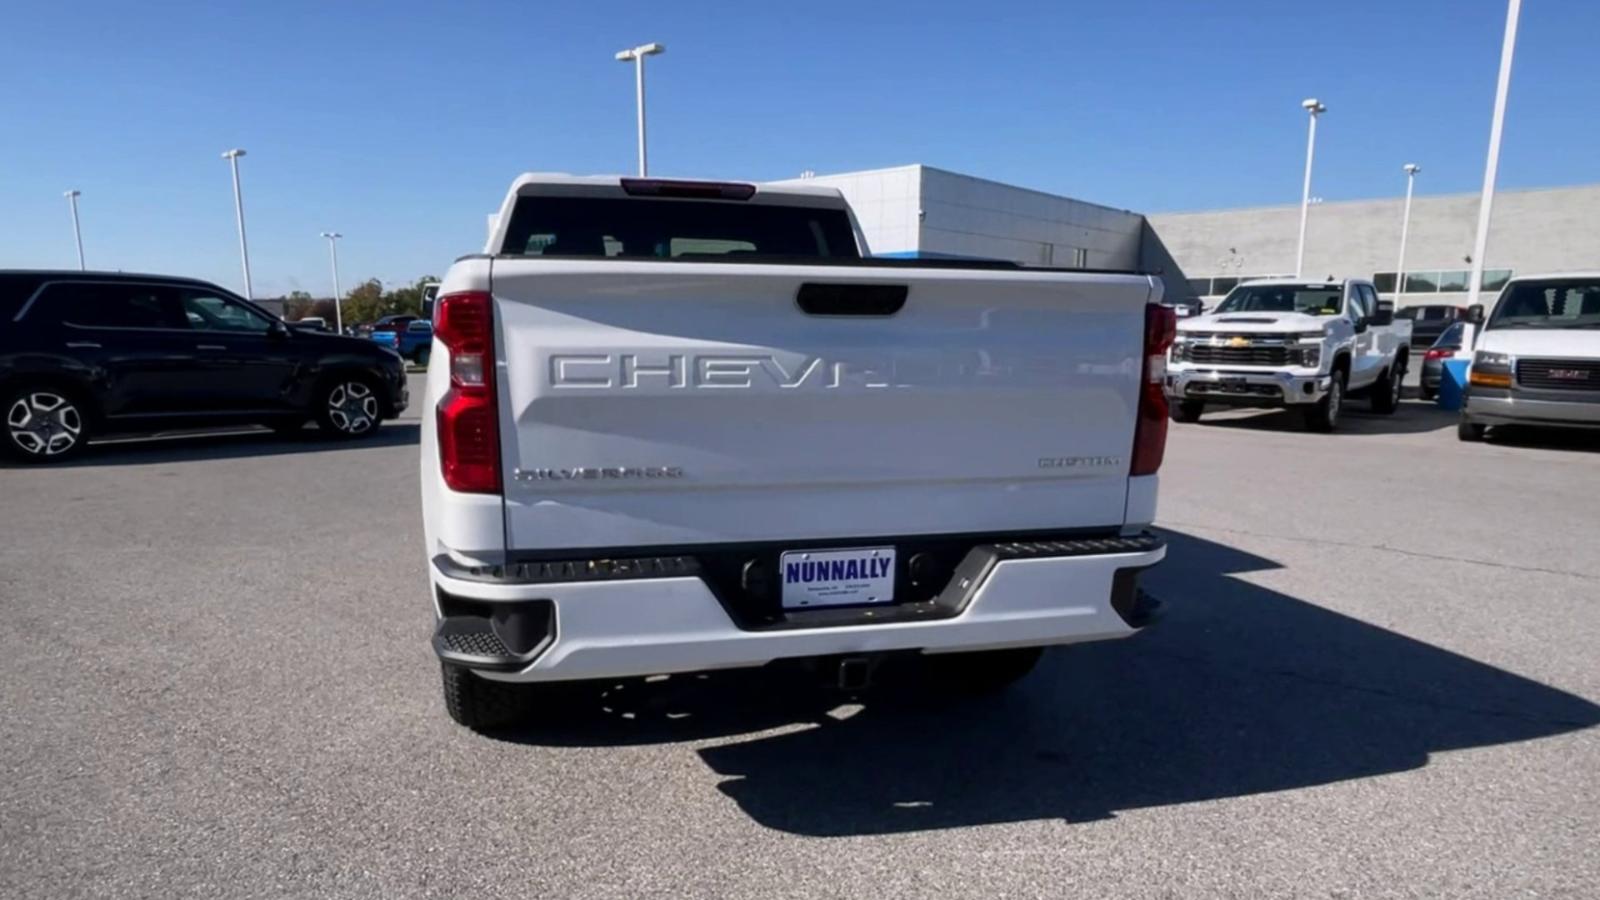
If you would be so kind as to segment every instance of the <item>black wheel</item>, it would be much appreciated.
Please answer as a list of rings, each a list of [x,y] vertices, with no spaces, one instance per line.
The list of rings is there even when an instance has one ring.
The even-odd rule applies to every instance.
[[[1398,360],[1395,368],[1384,372],[1371,389],[1370,401],[1373,412],[1381,414],[1392,414],[1398,409],[1401,399],[1404,370],[1400,368]]]
[[[1439,392],[1437,388],[1423,385],[1420,390],[1421,395],[1423,399],[1430,401],[1436,400]]]
[[[978,695],[998,692],[1024,677],[1032,671],[1043,654],[1042,646],[934,655],[925,658],[936,688],[954,694]]]
[[[1304,411],[1306,429],[1314,432],[1327,433],[1336,430],[1342,409],[1347,375],[1342,369],[1336,369],[1333,373],[1328,391],[1323,398],[1314,405]]]
[[[1178,422],[1192,423],[1200,421],[1205,405],[1203,401],[1192,401],[1184,400],[1171,406],[1171,417]]]
[[[5,417],[3,444],[6,453],[13,458],[28,463],[63,462],[81,452],[87,444],[91,434],[90,418],[83,403],[74,392],[60,387],[41,385],[23,385],[4,392],[0,405]]]
[[[1485,439],[1486,425],[1473,423],[1463,418],[1458,424],[1458,440],[1465,442],[1480,442]]]
[[[491,730],[517,723],[527,715],[528,692],[526,686],[485,680],[464,667],[441,662],[443,696],[447,712],[455,722],[475,731]]]
[[[362,437],[375,434],[382,419],[377,390],[367,378],[357,375],[341,375],[328,380],[319,391],[316,412],[317,422],[322,431],[332,436],[345,439]]]

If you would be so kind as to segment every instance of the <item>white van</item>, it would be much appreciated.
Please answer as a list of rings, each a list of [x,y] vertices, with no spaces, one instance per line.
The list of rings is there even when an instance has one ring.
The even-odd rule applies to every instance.
[[[1483,322],[1475,346],[1457,435],[1464,441],[1481,441],[1488,426],[1523,424],[1558,427],[1600,427],[1600,272],[1517,277],[1506,285],[1485,322],[1482,307],[1470,309],[1468,318]]]

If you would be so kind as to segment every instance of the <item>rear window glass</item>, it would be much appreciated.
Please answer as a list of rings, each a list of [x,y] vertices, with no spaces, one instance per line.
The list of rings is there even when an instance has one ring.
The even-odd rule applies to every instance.
[[[65,324],[96,328],[187,328],[173,291],[156,286],[108,282],[104,283],[63,283],[50,286],[41,299]]]
[[[26,302],[36,290],[41,280],[38,276],[0,273],[0,322],[10,321],[19,313]]]
[[[512,255],[590,258],[653,259],[684,259],[775,257],[858,258],[858,254],[848,217],[843,210],[749,203],[643,198],[524,197],[515,204],[502,253]]]

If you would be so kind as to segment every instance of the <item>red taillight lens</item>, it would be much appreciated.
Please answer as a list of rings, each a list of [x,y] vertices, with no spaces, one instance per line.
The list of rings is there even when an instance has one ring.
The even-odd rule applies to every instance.
[[[1456,351],[1452,349],[1433,348],[1426,351],[1424,356],[1425,360],[1432,360],[1448,358],[1453,358]]]
[[[451,387],[440,401],[437,412],[438,446],[443,480],[454,491],[477,493],[499,493],[501,489],[498,420],[493,360],[492,321],[492,296],[486,292],[464,292],[440,296],[436,306],[435,336],[448,349]]]
[[[1173,309],[1150,303],[1145,309],[1144,359],[1130,474],[1136,476],[1156,474],[1162,464],[1167,434],[1169,410],[1163,384],[1166,371],[1166,355],[1175,337],[1176,317]]]

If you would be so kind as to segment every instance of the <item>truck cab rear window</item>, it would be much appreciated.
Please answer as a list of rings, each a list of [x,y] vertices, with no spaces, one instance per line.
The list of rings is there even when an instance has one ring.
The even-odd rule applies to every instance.
[[[777,257],[855,258],[859,256],[847,214],[837,209],[743,203],[643,198],[523,197],[516,202],[501,253],[509,255],[587,258],[678,259]]]

